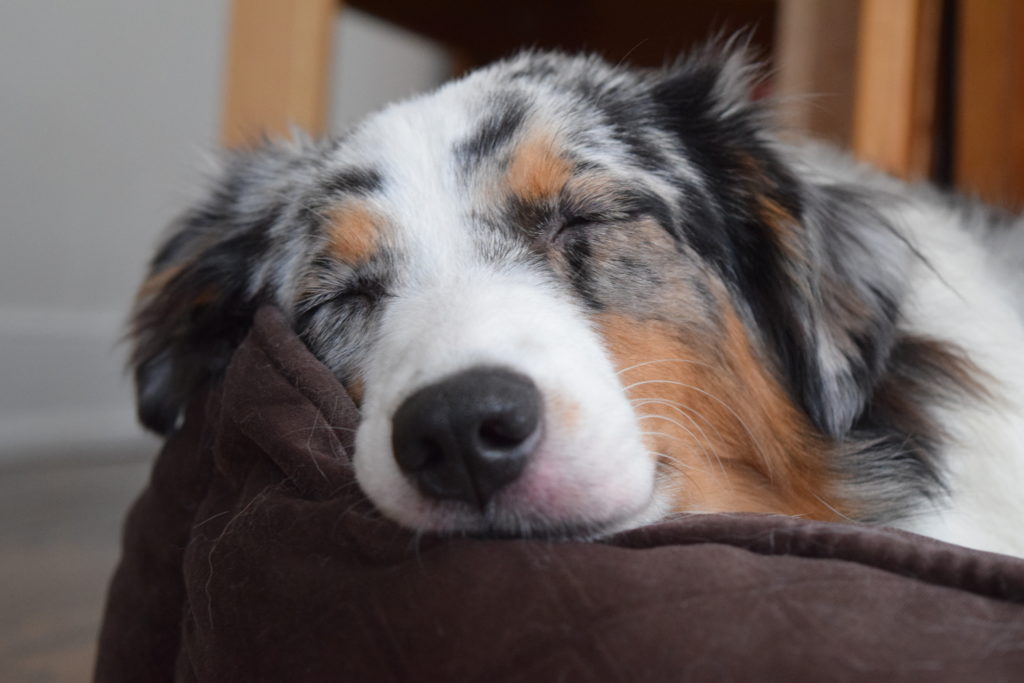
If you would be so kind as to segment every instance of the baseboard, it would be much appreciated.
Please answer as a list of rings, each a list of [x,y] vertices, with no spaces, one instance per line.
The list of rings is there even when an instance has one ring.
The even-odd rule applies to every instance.
[[[89,449],[142,440],[142,431],[135,423],[131,384],[123,366],[127,349],[118,343],[123,331],[124,313],[112,310],[20,309],[0,308],[0,460],[54,449],[64,451],[78,447]]]
[[[64,413],[53,411],[31,415],[22,415],[12,418],[0,417],[0,464],[29,459],[48,458],[72,458],[78,453],[91,458],[101,457],[106,453],[122,453],[130,449],[138,452],[140,456],[152,455],[157,449],[160,441],[142,430],[135,421],[129,405],[127,411],[121,406],[110,408],[80,410]]]

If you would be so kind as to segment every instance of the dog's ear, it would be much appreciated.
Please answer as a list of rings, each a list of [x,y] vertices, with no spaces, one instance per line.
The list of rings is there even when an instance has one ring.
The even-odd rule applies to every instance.
[[[794,228],[802,241],[800,257],[783,256],[776,267],[781,278],[771,309],[783,311],[776,320],[774,336],[783,367],[809,415],[820,429],[837,440],[847,433],[864,410],[886,368],[897,339],[897,328],[912,249],[880,211],[879,202],[893,201],[880,192],[876,194],[854,185],[803,183],[800,214]]]
[[[835,439],[844,436],[864,409],[886,365],[895,337],[905,268],[910,249],[876,207],[878,199],[852,183],[828,182],[797,168],[788,161],[775,141],[766,107],[750,97],[759,70],[743,51],[728,42],[710,45],[662,73],[654,82],[652,94],[660,124],[678,137],[683,158],[694,165],[703,183],[683,182],[686,222],[679,228],[682,238],[716,268],[735,295],[736,304],[748,313],[792,393],[818,428]]]
[[[138,414],[143,426],[164,435],[176,429],[184,407],[194,391],[223,370],[231,354],[248,329],[255,309],[267,296],[273,264],[267,262],[276,222],[280,221],[286,206],[289,161],[296,151],[289,147],[269,144],[257,150],[232,153],[223,159],[224,167],[206,197],[175,221],[151,264],[150,271],[137,296],[130,329]]]
[[[656,73],[653,93],[656,104],[679,126],[693,126],[695,131],[702,131],[708,122],[750,115],[760,110],[754,104],[754,91],[765,75],[765,70],[750,47],[751,32],[740,32],[726,38],[715,38],[682,56],[669,66]]]

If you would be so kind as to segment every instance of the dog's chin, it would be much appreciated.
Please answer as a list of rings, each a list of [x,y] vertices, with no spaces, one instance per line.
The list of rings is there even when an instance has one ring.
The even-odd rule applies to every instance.
[[[562,541],[595,541],[620,532],[654,523],[665,516],[665,506],[657,495],[652,495],[643,505],[632,511],[620,512],[604,519],[548,519],[526,524],[513,520],[511,524],[501,522],[495,523],[488,522],[481,530],[466,534],[483,538],[529,538]]]
[[[507,493],[499,495],[482,509],[460,501],[430,501],[415,493],[415,505],[390,506],[379,501],[372,501],[384,516],[412,531],[434,535],[500,539],[540,539],[564,541],[590,541],[655,522],[664,517],[668,506],[654,488],[652,483],[651,493],[634,504],[616,507],[603,511],[590,511],[586,516],[578,514],[553,514],[531,509]]]
[[[557,463],[527,469],[525,476],[499,492],[482,507],[457,500],[439,500],[424,494],[407,478],[392,470],[383,476],[379,469],[359,456],[358,446],[355,467],[357,482],[370,501],[384,516],[404,527],[419,533],[496,538],[537,538],[567,540],[591,540],[656,521],[663,517],[669,506],[656,485],[657,474],[649,455],[643,449],[634,453],[635,457],[618,472],[604,471],[597,477],[581,475],[580,479],[566,479],[566,473],[558,471]]]
[[[650,514],[648,508],[654,507],[653,500],[638,511],[615,515],[605,519],[557,518],[526,518],[513,512],[471,511],[468,506],[457,504],[443,504],[464,508],[460,510],[440,511],[436,520],[398,523],[419,533],[428,533],[437,535],[494,539],[540,539],[558,541],[592,541],[655,521],[660,516]]]

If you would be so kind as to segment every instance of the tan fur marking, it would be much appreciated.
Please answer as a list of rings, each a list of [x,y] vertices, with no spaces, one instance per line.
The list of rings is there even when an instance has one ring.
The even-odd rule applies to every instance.
[[[140,301],[154,295],[161,290],[180,273],[184,270],[186,264],[178,264],[166,268],[152,275],[142,283],[136,295],[136,301]]]
[[[791,213],[775,200],[762,194],[757,199],[759,216],[763,222],[772,232],[775,236],[777,244],[784,250],[786,257],[795,260],[803,260],[802,256],[803,252],[799,243],[798,226],[797,220]]]
[[[364,382],[360,379],[356,378],[348,381],[343,385],[357,407],[361,406],[364,397],[365,389]]]
[[[557,393],[551,395],[551,413],[554,417],[556,421],[563,429],[570,430],[575,430],[579,423],[581,408],[578,402],[573,401],[562,395]]]
[[[578,199],[584,201],[593,198],[598,199],[612,194],[614,190],[614,185],[610,179],[602,175],[598,175],[592,173],[575,176],[569,180],[567,190]]]
[[[365,205],[349,203],[342,206],[329,214],[329,227],[330,251],[336,258],[350,265],[356,265],[367,262],[376,250],[381,234],[381,219]]]
[[[835,519],[844,515],[844,506],[835,500],[825,463],[827,446],[757,356],[737,315],[730,309],[725,311],[721,339],[685,340],[678,329],[664,322],[643,322],[619,315],[600,315],[597,322],[619,369],[631,400],[640,419],[649,450],[656,452],[669,480],[675,508],[680,511],[740,511],[799,515],[822,519]]]
[[[529,137],[514,150],[508,167],[507,181],[510,191],[525,201],[534,201],[556,197],[571,177],[573,167],[558,151],[556,143],[551,135],[537,134]]]
[[[209,286],[198,292],[192,302],[192,307],[197,308],[212,303],[218,296],[218,290],[212,286]]]

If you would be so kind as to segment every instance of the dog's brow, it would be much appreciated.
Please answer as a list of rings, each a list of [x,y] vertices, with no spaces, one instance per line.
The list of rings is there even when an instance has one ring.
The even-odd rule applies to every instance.
[[[571,178],[565,186],[564,194],[570,213],[585,215],[594,213],[614,217],[633,219],[646,215],[671,232],[675,223],[671,206],[654,192],[637,185],[631,186],[599,173],[585,173]]]
[[[543,133],[534,133],[515,149],[510,160],[507,175],[508,187],[512,193],[525,201],[534,201],[558,196],[572,177],[573,165],[559,151],[553,136]]]
[[[328,217],[329,251],[336,258],[349,265],[357,265],[369,261],[377,249],[383,220],[367,207],[356,202],[344,204],[331,212]]]

